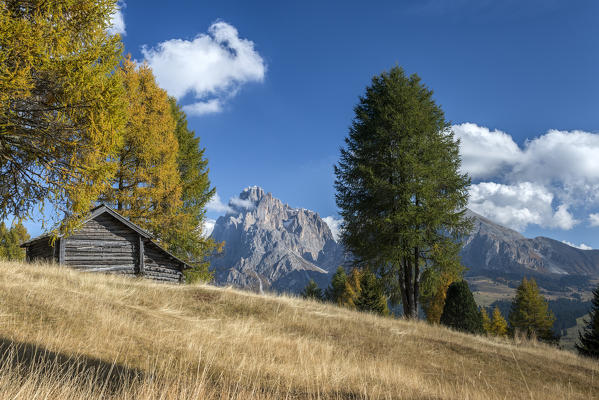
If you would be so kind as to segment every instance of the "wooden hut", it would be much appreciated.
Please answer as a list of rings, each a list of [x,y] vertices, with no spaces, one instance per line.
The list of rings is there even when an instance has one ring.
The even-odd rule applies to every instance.
[[[26,248],[26,257],[28,261],[39,261],[53,262],[78,269],[94,272],[103,272],[142,276],[152,279],[170,282],[183,282],[183,270],[191,267],[183,261],[173,255],[154,242],[150,234],[109,207],[103,204],[91,210],[89,216],[83,221],[82,225],[68,236],[59,236],[52,246],[50,235],[46,234],[23,243],[21,247]]]

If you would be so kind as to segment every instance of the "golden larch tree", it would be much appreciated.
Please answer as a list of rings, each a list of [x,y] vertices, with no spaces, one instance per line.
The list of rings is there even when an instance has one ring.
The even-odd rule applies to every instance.
[[[79,217],[85,214],[114,172],[113,157],[120,144],[120,132],[124,119],[124,106],[122,102],[122,86],[114,73],[122,58],[122,44],[118,35],[107,34],[111,15],[115,10],[117,0],[2,0],[0,4],[0,220],[10,214],[19,217],[26,217],[36,204],[51,204],[68,217],[62,227],[67,230],[73,227]]]
[[[128,57],[124,62],[118,73],[123,83],[128,114],[126,124],[123,133],[124,143],[115,159],[117,170],[110,188],[106,190],[101,199],[115,207],[126,217],[153,233],[164,246],[168,247],[168,239],[171,230],[177,229],[184,216],[179,211],[182,205],[182,184],[177,165],[178,143],[174,133],[175,125],[167,93],[157,85],[154,75],[147,64],[138,65]]]
[[[490,323],[490,331],[493,336],[503,337],[507,336],[508,330],[508,326],[507,322],[501,313],[498,307],[496,306],[493,311],[492,317]]]

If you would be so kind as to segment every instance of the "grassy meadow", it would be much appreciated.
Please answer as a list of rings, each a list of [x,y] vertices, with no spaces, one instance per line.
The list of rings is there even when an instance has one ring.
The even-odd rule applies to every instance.
[[[587,399],[599,396],[599,363],[580,358],[575,354],[534,343],[518,343],[462,334],[421,322],[409,322],[359,313],[324,304],[283,296],[267,296],[206,285],[167,285],[146,280],[87,273],[54,266],[0,262],[0,399],[88,399],[92,398],[125,399]]]

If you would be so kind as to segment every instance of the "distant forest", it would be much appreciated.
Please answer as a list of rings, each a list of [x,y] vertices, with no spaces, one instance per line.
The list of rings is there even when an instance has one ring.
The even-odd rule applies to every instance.
[[[562,336],[566,334],[566,329],[567,329],[576,325],[576,319],[587,314],[591,309],[591,302],[572,299],[560,298],[560,299],[548,301],[549,309],[554,313],[556,320],[553,329],[557,335]],[[486,311],[491,312],[496,305],[507,319],[511,306],[511,300],[501,300],[493,302]]]
[[[552,275],[536,273],[531,272],[524,275],[529,278],[534,278],[540,288],[552,292],[562,292],[570,294],[573,287],[577,290],[586,290],[593,291],[594,285],[589,282],[589,277],[584,275]],[[522,273],[507,273],[503,271],[498,271],[483,269],[484,270],[467,271],[465,275],[468,280],[469,277],[482,276],[487,277],[504,284],[511,288],[517,288],[524,276]],[[576,292],[572,295],[575,297],[579,296]]]

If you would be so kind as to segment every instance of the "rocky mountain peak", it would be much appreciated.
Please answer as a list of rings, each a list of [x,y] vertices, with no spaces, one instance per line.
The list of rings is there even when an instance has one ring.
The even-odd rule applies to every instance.
[[[245,188],[241,193],[240,192],[239,198],[243,200],[247,200],[253,203],[257,203],[265,196],[265,192],[264,191],[261,187],[257,186],[253,186]]]
[[[311,278],[326,285],[329,272],[334,270],[345,261],[343,248],[336,243],[328,226],[317,213],[304,209],[291,207],[256,185],[243,190],[238,197],[230,200],[228,214],[217,219],[212,236],[217,242],[225,241],[224,254],[214,257],[211,261],[217,283],[253,288],[258,290],[268,288],[284,291],[300,291]]]

